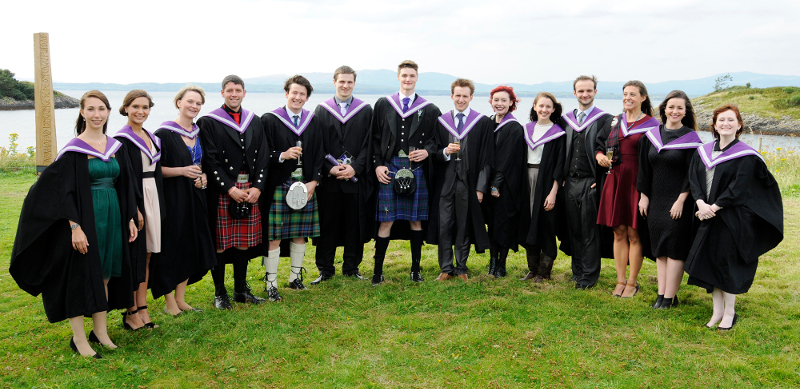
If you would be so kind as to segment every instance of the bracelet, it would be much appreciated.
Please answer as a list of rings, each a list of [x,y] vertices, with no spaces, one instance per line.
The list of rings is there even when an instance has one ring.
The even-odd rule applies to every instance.
[[[493,186],[491,187],[491,191],[498,191],[498,188]]]

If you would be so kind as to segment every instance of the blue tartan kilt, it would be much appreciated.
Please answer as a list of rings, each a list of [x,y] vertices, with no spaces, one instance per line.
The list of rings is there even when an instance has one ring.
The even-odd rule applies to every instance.
[[[295,210],[291,208],[286,204],[285,197],[290,187],[291,182],[285,182],[276,187],[269,213],[269,224],[268,241],[295,238],[309,238],[320,236],[319,218],[316,191],[303,209]]]
[[[406,196],[398,195],[393,189],[393,182],[386,184],[379,183],[378,202],[376,212],[376,220],[380,222],[387,222],[399,220],[417,221],[428,220],[429,215],[428,202],[429,195],[423,169],[421,164],[412,169],[415,177],[416,185],[416,189],[414,193]],[[408,158],[402,158],[395,156],[390,161],[388,168],[391,172],[395,172],[403,168],[410,168],[411,163]]]

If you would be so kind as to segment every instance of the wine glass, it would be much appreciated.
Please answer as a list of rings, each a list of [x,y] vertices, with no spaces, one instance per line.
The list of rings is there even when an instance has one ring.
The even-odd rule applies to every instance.
[[[302,154],[302,149],[301,152],[300,156],[298,156],[298,161],[297,166],[302,166],[302,160],[301,158]],[[302,141],[298,140],[296,143],[296,147],[303,149],[302,148]]]
[[[605,155],[609,161],[609,169],[607,173],[605,174],[611,174],[611,171],[613,167],[612,161],[614,153],[614,148],[611,147],[607,148]]]
[[[460,144],[461,144],[460,140],[456,139],[453,143],[457,145],[459,145],[459,149],[456,154],[457,154],[456,162],[457,161],[461,161],[460,154]]]

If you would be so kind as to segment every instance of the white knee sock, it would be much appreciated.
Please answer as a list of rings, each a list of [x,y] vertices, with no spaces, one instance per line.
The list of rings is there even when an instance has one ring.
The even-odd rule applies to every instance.
[[[300,277],[302,269],[303,262],[306,244],[295,244],[294,242],[290,242],[290,257],[291,267],[289,277],[289,283]]]
[[[268,252],[268,256],[263,257],[264,266],[265,266],[267,274],[267,282],[269,287],[273,287],[277,288],[277,274],[279,262],[280,249],[276,249]]]

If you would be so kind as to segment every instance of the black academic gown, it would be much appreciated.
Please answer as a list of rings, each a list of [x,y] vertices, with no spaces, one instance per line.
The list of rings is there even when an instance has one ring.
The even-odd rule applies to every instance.
[[[320,127],[320,135],[322,139],[322,156],[329,154],[337,159],[346,152],[350,153],[353,157],[351,165],[355,171],[358,182],[340,180],[328,174],[334,165],[323,159],[322,176],[322,181],[317,192],[320,199],[330,193],[338,193],[357,194],[359,209],[351,211],[358,212],[360,242],[365,243],[372,239],[374,216],[374,208],[369,207],[372,192],[375,186],[376,177],[371,163],[372,145],[371,127],[373,111],[368,104],[352,117],[347,120],[344,124],[320,104],[314,111],[315,117]],[[344,246],[345,239],[344,226],[340,228],[326,231],[335,235],[332,239],[339,246]],[[320,208],[320,222],[323,223],[325,210]]]
[[[249,173],[249,181],[252,188],[260,189],[259,202],[264,195],[267,185],[270,148],[260,118],[254,114],[251,120],[248,124],[243,134],[230,126],[219,121],[209,116],[204,116],[198,120],[197,124],[200,129],[200,137],[203,150],[202,165],[208,179],[208,183],[206,191],[208,210],[208,221],[212,242],[216,242],[219,197],[220,193],[227,195],[229,189],[235,186],[240,169],[246,165]],[[261,245],[248,248],[247,252],[250,258],[266,254],[268,246],[263,240]],[[268,215],[269,209],[260,208],[262,224],[262,232],[268,231],[269,221]],[[228,113],[214,110],[221,115],[227,115],[226,119],[235,123]],[[229,262],[234,260],[234,256],[225,256]],[[246,118],[242,115],[240,123],[244,123]]]
[[[480,189],[484,194],[484,198],[490,195],[489,184],[491,165],[494,159],[493,124],[489,117],[483,116],[471,130],[466,137],[467,141],[466,147],[468,176],[469,225],[468,231],[470,243],[474,244],[476,252],[481,253],[490,248],[490,241],[487,231],[480,203],[476,192]],[[438,120],[435,134],[436,150],[433,155],[436,172],[433,190],[431,194],[432,203],[429,220],[428,243],[439,245],[439,212],[438,201],[441,196],[446,178],[445,171],[447,167],[443,152],[450,142],[450,133]],[[454,224],[453,237],[456,234]],[[481,175],[484,180],[479,183]]]
[[[146,211],[144,205],[142,169],[143,165],[141,151],[138,146],[127,138],[120,136],[114,138],[122,143],[122,148],[126,150],[124,154],[127,158],[127,164],[131,167],[132,177],[132,181],[136,195],[136,207],[142,213],[142,217],[146,220]],[[140,283],[145,282],[147,267],[147,258],[146,231],[146,227],[138,232],[139,235],[135,241],[129,244],[131,268],[133,273],[134,289],[138,289]],[[164,204],[163,181],[163,176],[161,170],[160,160],[156,165],[154,173],[159,200],[159,204]],[[160,220],[164,220],[166,216],[165,206],[160,206]],[[154,253],[153,256],[159,255],[159,253]]]
[[[194,186],[194,181],[184,176],[163,178],[164,198],[163,206],[166,210],[166,216],[162,224],[162,254],[151,259],[150,278],[149,284],[154,298],[158,298],[173,291],[178,284],[188,279],[189,284],[199,281],[217,262],[211,233],[208,224],[206,197],[205,191]],[[180,167],[192,165],[192,157],[180,134],[162,128],[154,132],[162,141],[162,167]]]
[[[428,153],[428,158],[422,162],[422,167],[429,193],[429,215],[439,204],[432,195],[435,174],[433,156],[437,148],[434,136],[438,118],[442,114],[435,104],[429,104],[414,114],[403,120],[385,96],[377,100],[374,106],[372,129],[373,143],[372,141],[373,154],[372,171],[379,166],[387,166],[393,156],[396,156],[397,138],[402,131],[398,126],[404,126],[409,129],[408,145],[420,149],[424,148]],[[403,220],[396,220],[392,225],[390,239],[410,240],[411,235],[410,222]],[[431,233],[436,234],[437,229],[429,230],[428,221],[421,221],[423,236],[431,236]],[[374,192],[371,210],[376,210],[376,199],[378,188]],[[376,237],[380,223],[376,221],[372,233],[373,237]],[[376,220],[374,212],[371,219]]]
[[[714,287],[733,294],[746,293],[752,285],[760,256],[777,246],[783,238],[783,211],[781,195],[778,185],[765,163],[757,156],[749,155],[716,164],[710,195],[706,195],[706,168],[697,152],[692,159],[689,172],[689,180],[693,197],[722,207],[713,218],[701,222],[692,214],[699,226],[683,269],[689,274],[688,284],[703,287],[710,293]]]
[[[530,219],[529,213],[523,213],[523,205],[528,208],[525,192],[528,178],[526,160],[527,147],[524,138],[524,129],[520,122],[510,122],[494,132],[494,145],[493,179],[492,186],[497,187],[500,194],[499,198],[492,197],[488,192],[483,201],[492,205],[488,207],[490,214],[492,237],[493,241],[503,247],[517,251],[519,242],[524,242]],[[492,120],[494,129],[499,125]]]
[[[565,136],[561,136],[542,145],[543,149],[536,185],[533,194],[530,193],[530,188],[527,177],[527,162],[525,162],[526,179],[521,189],[525,195],[522,205],[522,211],[524,215],[532,215],[527,219],[528,223],[523,244],[527,249],[540,248],[548,257],[556,259],[558,248],[556,242],[556,226],[558,209],[563,203],[559,204],[557,195],[555,208],[549,211],[544,211],[544,203],[545,199],[552,189],[554,181],[558,182],[560,193],[563,188],[564,177],[563,175]],[[533,196],[534,207],[531,213],[529,198]],[[527,157],[527,144],[525,153]]]
[[[53,323],[77,316],[89,316],[97,312],[128,308],[134,305],[132,289],[134,289],[128,246],[129,221],[136,218],[136,196],[131,177],[131,171],[125,151],[122,147],[114,154],[121,169],[115,184],[120,206],[123,249],[121,277],[112,277],[108,284],[108,301],[106,297],[95,228],[87,155],[76,152],[66,152],[44,170],[38,180],[31,188],[23,203],[11,257],[9,272],[22,289],[34,296],[42,295],[45,312],[49,321]],[[72,248],[72,236],[68,220],[77,222],[85,234],[89,245],[87,254],[82,254]]]
[[[291,178],[291,174],[297,167],[298,159],[279,161],[281,153],[296,145],[297,140],[302,141],[302,156],[303,182],[317,181],[318,185],[314,192],[318,191],[322,180],[322,173],[324,156],[318,118],[314,116],[306,129],[298,136],[277,117],[270,113],[265,113],[261,117],[270,151],[269,172],[265,189],[262,193],[260,205],[267,216],[262,219],[268,219],[269,211],[272,206],[275,188]],[[281,247],[281,257],[289,257],[289,240],[283,240]],[[268,235],[268,229],[263,232]]]

